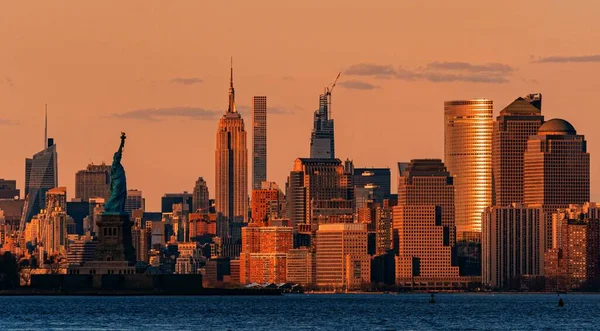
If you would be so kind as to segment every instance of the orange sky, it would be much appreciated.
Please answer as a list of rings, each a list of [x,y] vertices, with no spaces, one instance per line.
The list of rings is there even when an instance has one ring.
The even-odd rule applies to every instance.
[[[586,136],[592,157],[592,199],[600,200],[600,188],[596,155],[600,155],[599,101],[600,53],[600,1],[504,1],[387,1],[204,1],[72,1],[2,2],[0,11],[0,178],[17,179],[21,189],[24,181],[24,159],[43,148],[43,103],[49,103],[49,135],[55,138],[59,155],[59,185],[67,185],[70,198],[74,196],[74,173],[91,162],[109,162],[119,143],[119,131],[127,131],[128,139],[123,161],[128,175],[128,187],[143,190],[148,210],[159,210],[160,196],[166,192],[191,191],[197,176],[205,177],[213,196],[215,135],[219,115],[227,109],[229,57],[234,56],[236,97],[247,127],[251,131],[250,103],[252,95],[267,95],[269,108],[275,112],[268,117],[268,177],[282,187],[296,157],[308,156],[313,111],[318,107],[318,96],[340,70],[343,74],[333,94],[333,115],[336,127],[336,157],[353,159],[356,166],[392,167],[395,188],[396,162],[421,157],[443,157],[443,101],[453,99],[484,97],[494,100],[496,113],[521,94],[543,92],[543,112],[547,119],[560,116],[571,122],[580,133]]]

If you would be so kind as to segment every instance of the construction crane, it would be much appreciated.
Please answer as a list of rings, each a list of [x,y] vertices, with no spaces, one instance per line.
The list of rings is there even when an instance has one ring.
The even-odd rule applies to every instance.
[[[328,107],[328,118],[331,118],[331,94],[341,74],[341,72],[340,71],[331,85],[330,87],[326,87],[325,91],[325,95],[327,99]]]
[[[29,195],[26,195],[25,200],[22,211],[18,233],[16,245],[20,248],[22,239],[23,239],[25,230],[26,217],[28,209],[29,201]]]

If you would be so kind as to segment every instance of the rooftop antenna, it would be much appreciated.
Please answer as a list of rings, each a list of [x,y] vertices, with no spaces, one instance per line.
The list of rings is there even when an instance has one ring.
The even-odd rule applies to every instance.
[[[48,119],[47,112],[47,102],[45,105],[45,125],[44,142],[44,149],[48,148],[48,143],[47,122],[47,117]]]

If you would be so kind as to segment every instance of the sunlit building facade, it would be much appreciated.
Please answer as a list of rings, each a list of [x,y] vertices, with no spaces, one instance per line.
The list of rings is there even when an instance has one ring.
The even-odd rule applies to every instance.
[[[544,123],[544,118],[541,114],[541,93],[524,98],[519,97],[501,111],[494,124],[492,168],[493,186],[493,206],[508,206],[513,203],[523,203],[523,191],[524,155],[529,137],[536,135],[539,128]],[[540,109],[536,107],[538,100]]]
[[[247,138],[243,119],[237,111],[235,101],[235,91],[233,85],[233,68],[231,71],[229,94],[229,104],[227,112],[220,118],[216,135],[215,170],[215,208],[218,215],[218,232],[225,242],[229,241],[234,245],[239,245],[241,238],[240,228],[248,221],[248,163]]]
[[[197,213],[205,214],[209,213],[210,204],[209,199],[209,192],[207,184],[203,177],[199,177],[195,184],[193,191],[192,203],[192,207],[191,211]]]
[[[319,108],[314,113],[314,118],[313,122],[314,126],[311,134],[310,153],[311,158],[335,159],[334,123],[334,120],[330,118],[330,104],[329,99],[331,96],[327,93],[319,95]]]
[[[587,143],[583,135],[578,135],[574,127],[566,121],[561,119],[553,119],[544,123],[539,129],[537,135],[530,137],[524,157],[524,202],[529,205],[541,206],[544,212],[542,225],[542,235],[540,243],[543,253],[552,247],[552,215],[558,208],[567,208],[571,204],[584,204],[590,200],[590,156],[587,150]]]
[[[454,180],[455,194],[455,210],[457,239],[478,240],[481,232],[481,214],[485,208],[491,205],[492,199],[492,142],[493,120],[493,101],[486,99],[473,99],[458,101],[448,101],[444,103],[445,117],[444,163]]]
[[[25,170],[25,195],[29,197],[29,203],[26,215],[27,222],[46,205],[45,197],[48,190],[58,186],[58,177],[57,148],[52,138],[48,138],[46,142],[45,148],[30,159],[26,159]]]
[[[286,281],[286,263],[287,254],[293,247],[292,227],[270,226],[263,226],[257,223],[251,223],[247,226],[242,228],[242,249],[240,255],[240,280],[241,284],[254,283],[282,283]]]
[[[109,198],[110,192],[110,166],[103,163],[99,165],[89,164],[86,169],[78,171],[76,174],[75,183],[75,197],[84,201],[88,201],[92,198],[102,198],[106,200]]]

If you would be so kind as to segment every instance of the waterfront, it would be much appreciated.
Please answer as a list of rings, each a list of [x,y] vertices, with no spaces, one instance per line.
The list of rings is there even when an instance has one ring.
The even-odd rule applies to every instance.
[[[288,295],[272,297],[215,296],[203,297],[147,297],[34,296],[26,297],[4,297],[0,324],[3,330],[44,329],[63,329],[98,330],[105,329],[138,330],[142,329],[181,330],[211,329],[218,330],[278,330],[284,328],[290,330],[371,330],[474,329],[595,329],[600,322],[600,317],[597,312],[600,302],[600,295],[588,294],[562,294],[566,304],[562,309],[557,307],[558,298],[557,294],[436,294],[436,304],[429,304],[429,294],[348,294]]]

